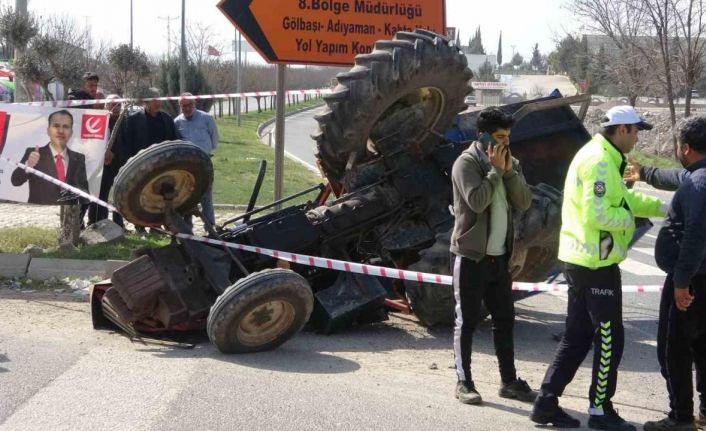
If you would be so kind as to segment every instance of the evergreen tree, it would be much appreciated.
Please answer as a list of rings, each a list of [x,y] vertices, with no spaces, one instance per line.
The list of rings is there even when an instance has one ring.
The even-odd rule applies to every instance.
[[[499,40],[498,44],[497,57],[497,63],[498,65],[502,65],[502,32],[500,32]]]
[[[538,48],[538,44],[536,43],[533,49],[532,56],[531,61],[530,59],[530,64],[534,70],[540,70],[543,68],[543,64],[541,55]]]
[[[590,59],[590,64],[589,64],[586,78],[589,84],[588,91],[590,93],[606,93],[606,87],[610,87],[611,84],[608,72],[608,67],[609,61],[603,45],[601,45],[597,54]]]
[[[158,85],[163,95],[175,96],[179,94],[179,61],[174,59],[160,62]],[[185,72],[186,82],[186,91],[195,95],[204,94],[211,94],[211,89],[206,80],[201,69],[196,66],[193,62],[187,61]],[[179,114],[178,101],[165,101],[162,105],[162,109],[174,117]],[[214,99],[202,99],[195,101],[195,107],[208,113],[214,103]]]
[[[569,76],[574,83],[586,79],[589,65],[589,57],[587,40],[585,35],[578,44],[578,49],[575,54],[573,65],[569,71]]]
[[[469,54],[486,54],[484,48],[482,44],[482,40],[481,36],[480,27],[478,27],[475,34],[469,42]]]
[[[515,53],[511,61],[512,65],[515,66],[521,66],[524,61],[523,57],[518,53]]]
[[[477,81],[488,82],[496,82],[497,80],[494,74],[494,69],[491,63],[487,60],[479,67],[478,72],[476,79]]]
[[[460,48],[460,29],[458,29],[456,33],[456,46]]]

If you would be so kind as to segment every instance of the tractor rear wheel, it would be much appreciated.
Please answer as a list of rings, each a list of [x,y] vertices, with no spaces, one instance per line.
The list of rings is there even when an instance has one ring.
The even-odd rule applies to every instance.
[[[319,127],[312,137],[317,141],[317,156],[326,175],[330,180],[342,181],[347,169],[353,164],[363,162],[372,157],[405,150],[420,158],[429,154],[441,141],[440,137],[452,123],[454,117],[465,108],[464,97],[471,91],[468,82],[472,76],[465,55],[448,40],[440,35],[419,29],[414,32],[398,32],[393,40],[376,42],[374,51],[356,56],[355,65],[351,70],[337,75],[338,85],[332,93],[324,96],[326,106],[316,117]]]
[[[219,296],[212,307],[208,318],[207,331],[210,340],[222,353],[247,353],[274,349],[300,331],[310,317],[314,304],[313,294],[307,281],[300,275],[290,270],[277,268],[264,270],[250,275],[238,281]]]
[[[424,326],[451,325],[454,321],[454,314],[455,300],[452,286],[414,281],[404,281],[405,290],[408,301],[414,313]],[[449,248],[451,231],[436,235],[437,239],[433,246],[420,252],[420,261],[410,266],[408,270],[445,275],[450,275],[450,253]]]

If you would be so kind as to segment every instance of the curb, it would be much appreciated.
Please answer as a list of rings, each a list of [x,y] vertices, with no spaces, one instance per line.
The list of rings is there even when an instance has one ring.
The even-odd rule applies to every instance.
[[[54,278],[90,278],[94,277],[109,278],[114,271],[128,263],[128,261],[118,260],[90,260],[49,258],[33,257],[29,254],[0,253],[0,277],[9,279],[26,277],[36,280],[42,281]]]
[[[264,135],[263,130],[275,122],[277,118],[271,118],[258,125],[257,130],[258,139],[262,139]],[[322,103],[305,108],[301,109],[285,114],[285,118],[294,115],[314,109],[318,109],[325,105],[322,100]]]

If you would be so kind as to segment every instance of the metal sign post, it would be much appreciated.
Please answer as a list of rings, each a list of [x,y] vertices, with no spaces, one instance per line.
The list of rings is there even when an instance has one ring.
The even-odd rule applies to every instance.
[[[283,195],[284,143],[285,121],[285,84],[286,64],[277,64],[277,71],[276,101],[275,156],[274,181],[274,201],[278,201],[282,199]]]

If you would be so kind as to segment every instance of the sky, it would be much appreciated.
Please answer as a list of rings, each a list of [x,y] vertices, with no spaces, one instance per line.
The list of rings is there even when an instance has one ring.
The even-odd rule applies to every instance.
[[[462,44],[466,44],[479,25],[486,53],[496,53],[499,33],[503,32],[503,61],[507,62],[515,50],[529,60],[533,45],[538,42],[540,51],[545,55],[554,49],[556,36],[564,33],[565,29],[577,28],[570,15],[562,6],[567,0],[446,0],[446,16],[447,26],[460,28]],[[116,45],[130,42],[130,0],[28,0],[28,10],[41,16],[62,14],[74,17],[80,25],[90,25],[92,35]],[[133,0],[134,34],[134,44],[149,54],[158,56],[167,51],[167,17],[178,18],[171,20],[172,41],[179,38],[181,7],[182,0]],[[185,0],[187,24],[198,23],[210,26],[224,50],[224,55],[231,55],[235,29],[216,7],[217,0]],[[14,0],[0,0],[2,3],[14,5]]]

